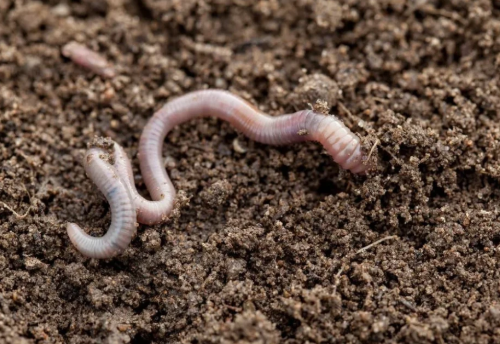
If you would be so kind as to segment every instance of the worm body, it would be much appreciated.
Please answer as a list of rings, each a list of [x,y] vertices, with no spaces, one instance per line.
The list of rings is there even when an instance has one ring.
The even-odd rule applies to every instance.
[[[127,248],[131,241],[136,229],[136,217],[135,208],[129,191],[129,187],[123,183],[114,167],[100,158],[106,152],[97,148],[91,148],[86,153],[84,160],[84,166],[88,175],[93,181],[104,195],[110,204],[112,217],[110,226],[107,232],[104,236],[99,238],[90,236],[86,233],[77,225],[73,223],[68,223],[67,230],[70,239],[76,248],[84,255],[91,258],[110,258],[120,253]]]
[[[130,242],[135,230],[135,217],[139,223],[156,224],[165,221],[173,208],[175,193],[175,189],[164,167],[162,156],[162,146],[167,133],[175,126],[192,119],[199,117],[215,116],[230,123],[249,138],[262,143],[274,145],[282,145],[305,141],[318,141],[341,167],[355,173],[365,173],[369,167],[362,152],[359,138],[354,134],[336,117],[323,115],[310,110],[301,111],[276,117],[266,115],[241,98],[223,90],[205,90],[191,93],[173,100],[156,112],[144,128],[139,145],[139,159],[142,176],[153,200],[147,200],[137,192],[134,181],[131,163],[122,147],[115,143],[113,148],[114,162],[113,167],[97,156],[103,153],[100,149],[90,149],[86,156],[85,167],[89,176],[106,196],[111,205],[112,221],[110,228],[104,238],[94,238],[86,234],[75,224],[68,224],[68,232],[72,241],[83,254],[96,258],[108,258],[124,250]]]
[[[80,44],[76,42],[70,42],[65,45],[62,49],[62,54],[66,57],[70,58],[73,62],[103,77],[108,78],[113,78],[116,74],[114,68],[110,65],[106,59],[97,53]]]
[[[364,161],[359,138],[354,134],[335,116],[327,116],[308,110],[275,117],[266,115],[244,100],[226,91],[218,90],[205,90],[191,93],[173,100],[157,111],[147,124],[141,136],[139,147],[139,158],[142,177],[154,201],[148,200],[139,195],[135,187],[129,160],[119,145],[115,144],[115,166],[122,179],[129,187],[136,207],[138,223],[155,224],[165,220],[172,209],[175,196],[175,190],[165,170],[162,157],[162,146],[167,133],[175,126],[192,119],[199,117],[215,116],[230,123],[249,138],[262,143],[274,145],[284,145],[309,140],[320,142],[338,164],[354,173],[364,173],[368,168]]]

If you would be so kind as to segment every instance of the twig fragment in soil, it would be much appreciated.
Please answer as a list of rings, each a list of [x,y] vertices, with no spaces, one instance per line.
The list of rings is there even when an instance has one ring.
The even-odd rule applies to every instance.
[[[271,43],[271,38],[267,36],[263,36],[265,37],[259,37],[248,40],[234,45],[232,50],[236,52],[236,53],[240,53],[253,46],[264,46],[269,45],[270,41]]]
[[[353,115],[351,111],[341,102],[339,100],[338,105],[341,109],[343,111],[346,113],[353,123],[352,126],[357,120],[358,124],[360,122],[360,118],[357,116]],[[363,127],[362,127],[365,131],[369,133],[367,129]]]
[[[378,146],[385,152],[390,155],[397,165],[402,166],[404,165],[404,162],[397,158],[393,152],[388,148],[381,144],[381,142],[377,135],[371,130],[370,129],[360,125],[360,126],[366,133],[371,134],[377,137],[375,144],[372,147],[370,151],[366,160],[366,162],[369,162],[369,159],[373,153],[374,150],[376,146]],[[353,115],[351,111],[341,102],[338,102],[339,106],[347,115],[353,119],[358,121],[358,123],[361,121],[359,117],[355,115]]]
[[[379,138],[378,140],[377,138],[375,142],[372,147],[373,148],[371,148],[366,160],[366,162],[367,164],[370,159],[376,147],[380,142]]]
[[[362,248],[357,251],[356,251],[355,255],[356,255],[365,251],[385,241],[398,238],[396,235],[392,235],[394,236],[388,236],[377,241]]]
[[[21,215],[8,205],[4,202],[0,202],[0,205],[12,212],[18,219],[24,219],[29,213],[31,209],[31,196],[27,189],[25,185],[23,183],[23,186],[29,198],[30,204],[28,208],[25,213]]]
[[[404,15],[408,16],[412,14],[416,11],[420,11],[426,14],[440,16],[456,21],[463,25],[467,25],[467,21],[461,16],[457,13],[448,11],[444,9],[439,9],[435,8],[433,4],[428,4],[428,0],[421,0],[419,1],[415,1],[414,5],[409,7],[406,11]]]
[[[398,238],[398,236],[394,235],[390,236],[388,236],[378,240],[360,249],[353,254],[351,255],[347,255],[339,270],[335,276],[334,289],[334,294],[336,291],[337,287],[340,282],[340,276],[343,272],[345,267],[346,267],[347,263],[346,261],[348,261],[355,257],[357,255],[368,250],[373,247],[385,241]]]
[[[418,313],[418,309],[414,306],[408,301],[404,299],[400,298],[402,299],[399,299],[399,301],[400,303],[414,312]]]

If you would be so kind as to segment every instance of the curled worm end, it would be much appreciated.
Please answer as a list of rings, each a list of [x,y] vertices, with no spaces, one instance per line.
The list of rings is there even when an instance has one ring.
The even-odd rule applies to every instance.
[[[103,160],[103,150],[98,148],[91,148],[86,152],[84,160],[84,167],[88,175],[104,195],[110,204],[111,212],[111,223],[107,232],[103,237],[93,237],[89,235],[77,225],[73,223],[67,223],[67,232],[71,242],[82,254],[90,258],[104,259],[113,257],[125,250],[131,242],[136,229],[136,216],[134,207],[132,197],[127,187],[118,176],[116,169],[110,164]]]
[[[83,235],[81,234],[85,234],[81,228],[77,225],[77,224],[69,222],[71,223],[68,223],[66,228],[69,237],[74,246],[78,247],[80,241],[79,238]]]
[[[70,240],[77,250],[85,256],[91,258],[102,259],[111,258],[117,255],[119,251],[110,247],[106,247],[99,244],[99,238],[92,237],[85,232],[81,227],[74,223],[67,223],[67,232]]]

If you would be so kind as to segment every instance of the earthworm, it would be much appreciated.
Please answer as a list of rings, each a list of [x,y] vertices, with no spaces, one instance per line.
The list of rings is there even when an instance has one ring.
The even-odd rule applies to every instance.
[[[362,151],[359,138],[353,133],[335,116],[319,114],[311,110],[304,110],[291,114],[274,117],[264,114],[243,99],[226,91],[218,90],[204,90],[193,92],[175,99],[163,106],[148,122],[141,136],[139,146],[139,160],[143,179],[151,195],[153,202],[144,198],[136,191],[130,162],[126,154],[118,144],[114,145],[115,161],[114,165],[121,179],[128,187],[137,211],[137,221],[146,224],[154,224],[163,222],[172,210],[175,196],[175,189],[166,172],[162,157],[162,146],[167,133],[174,127],[193,118],[214,116],[228,122],[252,140],[267,144],[282,145],[305,141],[318,141],[341,167],[354,173],[364,174],[369,167],[366,163],[366,157]]]
[[[153,115],[145,127],[139,143],[139,156],[140,166],[144,181],[151,195],[152,201],[143,198],[136,190],[131,163],[122,147],[115,142],[113,147],[114,161],[113,166],[103,160],[104,150],[97,148],[92,148],[86,152],[84,166],[88,175],[105,195],[111,205],[112,221],[107,233],[101,238],[91,237],[75,224],[69,222],[67,229],[70,239],[80,252],[89,257],[96,258],[109,258],[123,251],[129,244],[135,232],[135,215],[139,223],[150,224],[162,223],[167,218],[173,207],[175,195],[175,189],[164,168],[162,156],[162,144],[167,134],[173,127],[194,118],[201,117],[214,116],[227,121],[251,139],[266,144],[281,145],[305,141],[319,141],[341,167],[354,173],[363,174],[369,169],[358,137],[349,130],[337,117],[319,114],[311,110],[304,110],[291,114],[274,117],[266,115],[241,98],[226,91],[218,90],[206,90],[193,92],[173,100],[165,105]]]
[[[108,62],[105,58],[81,44],[73,41],[63,46],[62,50],[62,54],[66,57],[70,58],[73,62],[103,77],[108,78],[113,78],[116,74],[114,69]]]
[[[84,160],[84,167],[88,175],[93,181],[104,195],[110,204],[112,217],[110,226],[106,234],[102,238],[93,237],[87,234],[77,225],[73,223],[68,223],[67,230],[70,239],[76,248],[84,255],[91,258],[110,258],[120,253],[126,249],[131,241],[136,229],[136,215],[134,205],[128,187],[123,183],[114,167],[101,158],[106,154],[102,149],[96,148],[91,148],[86,152]]]

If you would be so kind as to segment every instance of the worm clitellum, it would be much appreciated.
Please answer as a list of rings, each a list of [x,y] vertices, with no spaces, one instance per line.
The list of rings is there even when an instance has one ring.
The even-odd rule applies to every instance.
[[[86,152],[84,160],[84,167],[88,175],[93,181],[104,195],[110,204],[112,217],[110,226],[106,234],[100,238],[93,237],[87,234],[77,225],[73,223],[68,223],[67,227],[67,231],[71,241],[80,252],[86,256],[92,258],[110,258],[120,253],[127,248],[131,241],[136,229],[136,214],[133,202],[128,188],[121,180],[115,168],[100,157],[106,154],[103,150],[96,148],[91,148]]]
[[[173,100],[157,111],[144,128],[139,145],[139,160],[143,179],[151,195],[152,201],[144,198],[136,191],[131,164],[126,154],[118,144],[114,143],[114,167],[130,194],[137,213],[137,221],[146,224],[157,224],[166,220],[173,207],[175,195],[175,189],[166,172],[162,157],[162,146],[167,133],[177,125],[195,118],[213,116],[227,121],[251,139],[265,144],[282,145],[305,141],[319,141],[341,167],[357,174],[365,173],[369,167],[366,163],[366,158],[362,151],[359,138],[348,129],[337,117],[319,114],[311,110],[305,110],[276,117],[266,115],[241,98],[226,91],[218,90],[204,90],[190,93]],[[92,173],[93,168],[101,168],[99,164],[88,164],[88,174],[98,186],[104,182],[98,178],[110,179],[113,175]],[[128,209],[117,209],[112,204],[112,211],[120,211],[120,216],[113,214],[113,220],[128,213]],[[124,231],[127,238],[123,243],[130,242],[130,230],[128,226]],[[85,254],[86,249],[81,244],[79,250]],[[127,196],[121,192],[125,205]],[[117,228],[112,224],[114,232]],[[115,236],[119,236],[118,229]]]

